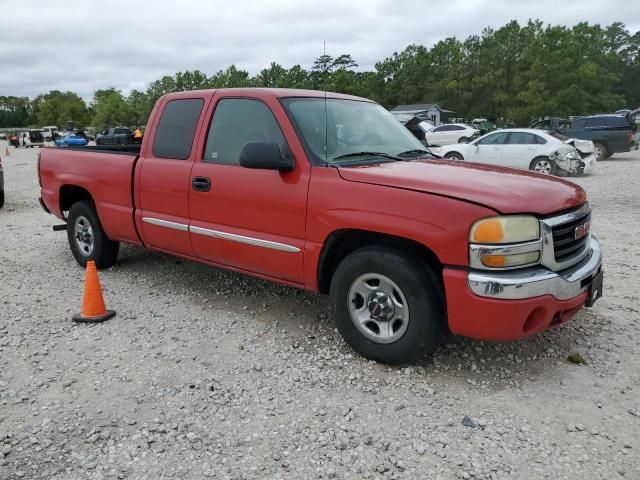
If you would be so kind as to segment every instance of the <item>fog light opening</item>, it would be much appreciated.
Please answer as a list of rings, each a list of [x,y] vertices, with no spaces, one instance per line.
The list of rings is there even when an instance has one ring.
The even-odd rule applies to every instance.
[[[537,307],[531,312],[526,320],[523,325],[523,332],[526,333],[533,331],[539,328],[544,325],[545,320],[546,316],[546,309],[543,307]]]

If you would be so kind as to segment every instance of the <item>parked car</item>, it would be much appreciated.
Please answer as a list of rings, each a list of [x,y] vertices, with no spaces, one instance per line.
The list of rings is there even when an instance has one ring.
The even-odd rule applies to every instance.
[[[55,146],[86,146],[89,142],[86,136],[80,132],[76,133],[68,132],[68,134],[63,136],[58,137],[55,141]]]
[[[45,142],[49,142],[53,141],[58,137],[59,133],[58,128],[55,126],[46,126],[41,129],[44,131]]]
[[[96,145],[128,145],[133,143],[133,133],[128,127],[113,127],[115,128],[110,128],[96,135]]]
[[[414,117],[403,125],[422,143],[426,146],[426,133],[434,129],[435,127],[431,122]]]
[[[576,118],[571,120],[556,118],[548,119],[532,123],[531,128],[556,131],[568,137],[593,141],[595,148],[596,160],[602,160],[608,158],[615,153],[628,152],[632,147],[635,124],[634,119],[635,111],[622,115],[616,114],[596,115]]]
[[[478,137],[481,132],[477,129],[465,124],[445,124],[437,127],[430,131],[426,132],[425,138],[428,146],[441,146],[456,143],[466,143]]]
[[[1,157],[0,159],[0,207],[1,209],[4,205],[5,201],[4,180],[4,176],[2,162]]]
[[[6,142],[7,138],[7,134],[3,132],[0,132],[0,140],[5,140]]]
[[[504,129],[489,133],[468,144],[456,144],[432,149],[434,153],[448,158],[480,163],[532,170],[541,173],[554,174],[559,171],[569,174],[582,174],[586,170],[591,170],[595,161],[594,146],[592,142],[573,139],[562,140],[542,131],[533,129]]]
[[[18,133],[18,147],[30,148],[31,146],[31,142],[29,136],[29,132],[27,131],[22,131]]]
[[[80,266],[93,259],[100,269],[116,263],[120,242],[142,245],[171,254],[309,290],[329,293],[337,329],[354,349],[370,359],[397,364],[419,358],[431,351],[447,326],[452,333],[482,339],[505,340],[522,338],[564,323],[585,306],[591,306],[602,293],[602,257],[598,241],[590,234],[591,212],[584,189],[565,180],[508,169],[432,158],[415,137],[381,106],[366,99],[341,94],[282,89],[216,89],[167,94],[156,103],[142,144],[124,148],[42,149],[38,164],[42,207],[65,223],[70,249]]]
[[[45,140],[45,131],[42,129],[30,129],[29,132],[30,147],[40,147],[44,146]]]

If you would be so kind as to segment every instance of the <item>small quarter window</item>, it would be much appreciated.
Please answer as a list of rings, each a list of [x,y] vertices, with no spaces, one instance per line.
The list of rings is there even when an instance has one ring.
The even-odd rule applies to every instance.
[[[154,156],[161,158],[184,160],[188,158],[191,152],[195,132],[197,125],[204,103],[204,99],[176,99],[168,102],[163,111],[156,130],[152,151]]]

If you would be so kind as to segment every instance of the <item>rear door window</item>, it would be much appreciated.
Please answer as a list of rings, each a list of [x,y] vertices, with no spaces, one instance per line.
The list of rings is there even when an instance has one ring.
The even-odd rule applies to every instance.
[[[198,122],[204,103],[204,99],[199,98],[197,99],[178,99],[169,101],[165,106],[158,124],[155,135],[152,151],[154,156],[160,158],[186,160],[190,155],[195,133]]]
[[[536,144],[536,136],[530,133],[524,132],[512,132],[508,144]]]

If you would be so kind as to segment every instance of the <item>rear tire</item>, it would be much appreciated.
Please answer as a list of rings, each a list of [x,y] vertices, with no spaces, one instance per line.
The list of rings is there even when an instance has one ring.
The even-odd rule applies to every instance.
[[[90,201],[81,201],[72,205],[67,220],[67,232],[69,245],[73,255],[79,265],[85,267],[88,260],[94,260],[98,269],[109,268],[115,264],[119,249],[119,242],[110,240],[106,235],[99,220],[94,204]]]
[[[596,156],[596,161],[601,161],[605,159],[609,158],[610,155],[605,145],[601,143],[594,143],[594,152]]]
[[[458,160],[464,160],[463,156],[460,153],[456,152],[449,152],[444,155],[444,158]]]
[[[338,330],[349,345],[357,352],[367,358],[389,364],[401,364],[419,359],[432,351],[445,329],[445,318],[442,295],[437,278],[430,267],[417,258],[392,248],[381,246],[373,246],[356,250],[341,261],[333,277],[330,291],[333,311]]]
[[[556,167],[555,162],[547,157],[536,157],[531,163],[529,168],[533,171],[544,174],[552,175],[556,175]]]

